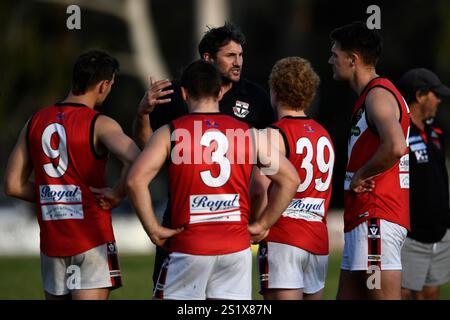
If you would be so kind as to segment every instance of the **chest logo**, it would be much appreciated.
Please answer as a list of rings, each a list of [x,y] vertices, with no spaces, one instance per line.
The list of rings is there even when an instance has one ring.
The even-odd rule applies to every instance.
[[[234,108],[233,106],[233,111],[236,116],[240,118],[245,118],[249,113],[249,103],[244,102],[237,100],[236,101]]]

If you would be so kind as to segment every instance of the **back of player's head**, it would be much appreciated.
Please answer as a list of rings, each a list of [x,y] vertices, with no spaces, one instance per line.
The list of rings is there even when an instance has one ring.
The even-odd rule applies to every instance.
[[[224,26],[219,27],[215,28],[211,28],[205,33],[200,42],[198,46],[199,53],[201,58],[203,58],[204,54],[209,53],[215,59],[216,55],[220,48],[226,45],[231,41],[233,41],[241,45],[241,46],[245,44],[245,37],[239,28],[230,22],[226,22]]]
[[[220,92],[222,82],[222,78],[220,73],[216,66],[209,62],[202,60],[197,60],[188,65],[184,70],[181,77],[181,86],[186,90],[190,97],[196,100],[210,97],[217,98]]]
[[[348,52],[354,52],[359,53],[362,59],[365,64],[375,66],[377,63],[382,51],[383,41],[381,34],[375,29],[369,29],[365,23],[361,22],[353,22],[353,23],[337,28],[330,33],[330,37],[333,42],[338,42],[342,50]]]
[[[310,104],[316,92],[317,87],[320,83],[320,79],[313,69],[310,63],[305,59],[298,57],[287,57],[276,62],[272,69],[269,79],[269,83],[271,90],[276,95],[276,100],[289,107],[298,111],[306,109]]]
[[[87,90],[104,80],[112,80],[115,73],[117,73],[119,69],[119,64],[117,60],[106,52],[99,50],[90,50],[80,55],[74,64],[72,78],[72,93],[76,95],[85,94]]]

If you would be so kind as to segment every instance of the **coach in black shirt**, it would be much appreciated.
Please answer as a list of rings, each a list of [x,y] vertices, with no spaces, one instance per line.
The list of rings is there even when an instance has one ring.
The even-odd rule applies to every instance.
[[[409,138],[410,194],[410,216],[411,228],[402,250],[402,265],[403,269],[402,286],[402,295],[404,299],[439,299],[439,287],[450,280],[450,219],[448,175],[447,173],[443,133],[433,122],[441,97],[450,95],[450,89],[442,84],[436,74],[423,68],[409,70],[402,78],[399,84],[399,89],[410,107],[411,123]]]
[[[216,65],[222,75],[224,96],[219,103],[220,111],[257,128],[263,128],[274,122],[275,118],[268,94],[258,85],[241,77],[243,61],[243,53],[242,46],[245,42],[245,37],[238,28],[228,22],[224,26],[208,30],[198,45],[200,57]],[[137,117],[134,124],[134,136],[139,147],[144,148],[153,131],[175,119],[188,113],[187,106],[182,98],[179,81],[160,80],[155,82],[151,77],[149,87],[139,105]],[[153,281],[156,286],[162,264],[167,254],[158,246],[156,253]],[[170,226],[170,208],[167,206],[163,219],[163,225]]]
[[[223,84],[224,96],[219,103],[220,111],[257,128],[265,128],[275,120],[274,112],[270,104],[269,96],[262,87],[248,80],[241,78],[241,74],[243,62],[243,53],[242,46],[245,42],[245,37],[238,28],[227,22],[223,27],[210,29],[203,37],[199,44],[199,52],[202,59],[212,62],[218,67],[223,77]],[[154,130],[187,113],[187,107],[182,98],[179,82],[166,80],[151,81],[150,86],[140,103],[134,125],[134,135],[138,145],[143,148]]]

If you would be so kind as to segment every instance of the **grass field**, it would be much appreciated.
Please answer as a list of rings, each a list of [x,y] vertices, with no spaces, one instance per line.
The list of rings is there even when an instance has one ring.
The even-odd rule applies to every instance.
[[[17,300],[28,299],[43,299],[43,294],[40,273],[40,263],[38,257],[0,257],[0,300],[6,300],[13,299]],[[152,288],[153,255],[143,256],[131,256],[121,255],[121,264],[124,286],[111,294],[111,299],[151,299]],[[331,253],[329,261],[328,275],[325,288],[324,299],[334,299],[337,291],[340,261],[340,253]],[[254,300],[263,298],[257,292],[257,284],[256,269],[254,266],[253,271],[253,296]],[[450,284],[448,284],[442,289],[441,299],[450,300]]]

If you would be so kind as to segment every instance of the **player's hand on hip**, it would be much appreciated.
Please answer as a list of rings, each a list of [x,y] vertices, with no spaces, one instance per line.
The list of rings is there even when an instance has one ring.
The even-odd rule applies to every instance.
[[[120,202],[121,202],[122,198],[117,196],[112,188],[99,188],[89,187],[89,189],[93,192],[100,207],[104,210],[109,210],[118,206],[119,206]]]
[[[270,229],[267,229],[259,223],[258,222],[254,222],[248,226],[248,230],[251,236],[252,243],[254,244],[258,243],[268,236],[268,234]]]
[[[173,84],[170,81],[166,79],[156,81],[150,76],[149,83],[149,87],[146,92],[139,105],[138,110],[138,114],[143,115],[151,113],[158,104],[170,103],[171,99],[166,96],[171,94],[175,91],[171,89],[169,90],[163,90]]]
[[[375,188],[375,184],[374,180],[370,177],[365,179],[360,178],[357,171],[353,177],[350,184],[350,188],[356,193],[371,192]]]
[[[152,242],[153,243],[158,246],[162,247],[166,247],[166,243],[170,238],[184,230],[184,228],[179,228],[175,229],[167,228],[160,226],[158,226],[158,228],[152,232],[150,234],[150,238]]]

